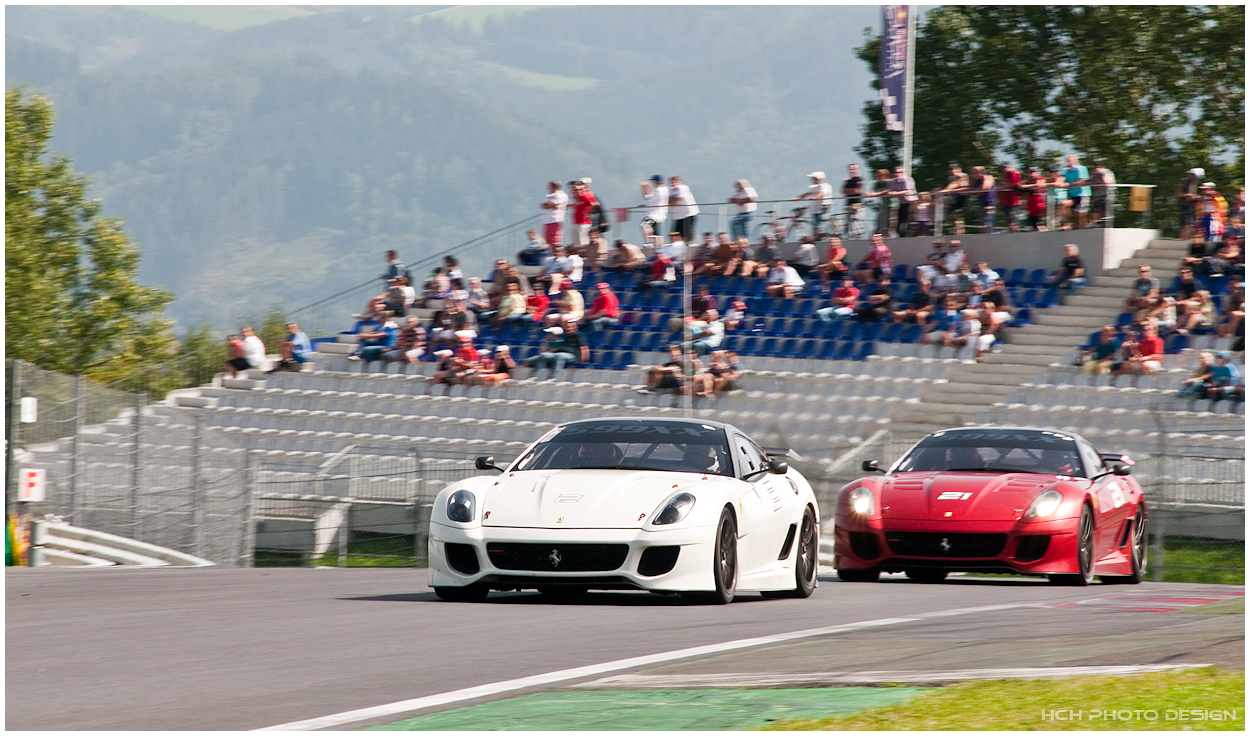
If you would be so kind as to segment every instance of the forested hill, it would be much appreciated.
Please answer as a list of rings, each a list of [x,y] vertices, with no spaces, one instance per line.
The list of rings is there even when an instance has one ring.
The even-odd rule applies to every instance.
[[[835,173],[852,159],[862,101],[872,95],[866,71],[850,51],[877,20],[875,8],[674,7],[156,8],[10,6],[6,11],[8,80],[32,84],[54,99],[57,115],[54,149],[72,156],[76,168],[94,177],[106,214],[119,214],[143,249],[143,281],[165,286],[178,296],[171,313],[184,325],[203,320],[222,327],[275,301],[293,307],[377,274],[381,251],[392,247],[411,260],[534,213],[546,180],[589,175],[607,205],[633,204],[640,177],[681,172],[704,202],[723,198],[737,176],[748,176],[764,196],[792,196],[805,187],[804,173],[818,167]],[[490,253],[467,263],[480,271]]]

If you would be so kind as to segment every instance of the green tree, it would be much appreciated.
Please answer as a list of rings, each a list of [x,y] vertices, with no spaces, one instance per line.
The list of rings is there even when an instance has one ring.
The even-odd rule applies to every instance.
[[[6,89],[6,250],[6,354],[48,369],[91,376],[106,383],[134,376],[146,366],[172,357],[175,344],[168,321],[159,318],[162,310],[172,299],[170,293],[136,283],[140,254],[116,218],[100,218],[98,203],[86,197],[90,181],[75,172],[68,157],[48,155],[47,145],[53,131],[53,106],[47,98],[23,88]]]
[[[989,165],[1010,156],[1020,165],[1054,166],[1060,153],[1072,152],[1104,160],[1122,182],[1156,184],[1155,208],[1174,212],[1172,195],[1176,182],[1189,167],[1202,166],[1210,179],[1223,188],[1242,178],[1245,165],[1245,10],[1244,6],[1024,6],[944,6],[927,13],[917,35],[914,150],[916,182],[927,187],[944,184],[948,160]],[[860,151],[874,166],[897,159],[901,136],[885,131],[880,114],[869,107]],[[875,70],[878,40],[871,38],[856,51]]]

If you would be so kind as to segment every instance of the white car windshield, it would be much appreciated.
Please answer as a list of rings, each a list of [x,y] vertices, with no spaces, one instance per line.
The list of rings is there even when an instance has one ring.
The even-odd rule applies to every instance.
[[[693,422],[606,420],[601,422],[582,422],[559,428],[545,437],[515,464],[513,471],[563,469],[610,469],[684,472],[734,476],[727,438],[722,428]]]
[[[922,440],[898,463],[892,472],[955,471],[1019,472],[1085,477],[1076,442],[1072,438],[1055,433],[1035,430],[967,430],[938,432]]]

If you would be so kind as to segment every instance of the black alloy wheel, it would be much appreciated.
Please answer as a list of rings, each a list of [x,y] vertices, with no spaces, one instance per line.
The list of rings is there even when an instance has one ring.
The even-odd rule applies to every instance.
[[[1049,580],[1053,585],[1086,586],[1093,582],[1094,530],[1094,522],[1092,512],[1087,504],[1083,509],[1078,525],[1076,560],[1079,572],[1075,574],[1053,574],[1049,576]]]

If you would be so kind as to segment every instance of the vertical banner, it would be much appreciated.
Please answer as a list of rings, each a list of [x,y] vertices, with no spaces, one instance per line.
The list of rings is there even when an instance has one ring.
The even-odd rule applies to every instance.
[[[23,468],[20,472],[20,482],[17,500],[21,502],[46,502],[46,469],[31,469]]]
[[[892,131],[902,131],[904,127],[904,108],[906,96],[907,39],[909,7],[905,5],[883,5],[883,29],[880,41],[879,70],[880,92],[886,129]]]

